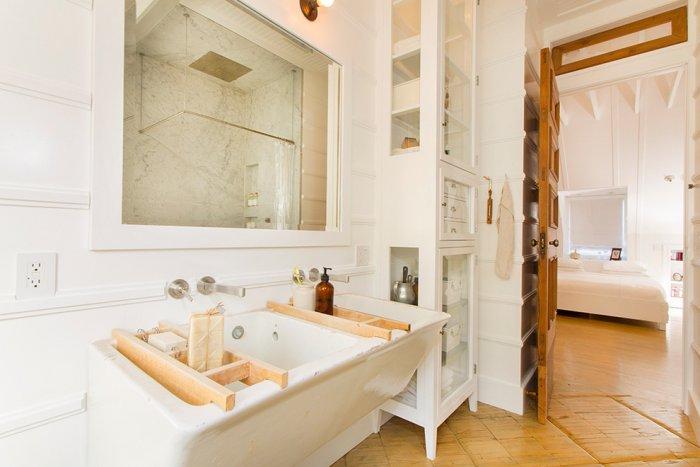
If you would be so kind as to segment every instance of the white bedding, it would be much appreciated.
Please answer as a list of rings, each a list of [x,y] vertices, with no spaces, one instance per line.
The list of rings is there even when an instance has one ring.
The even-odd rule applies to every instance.
[[[558,284],[557,305],[558,309],[655,322],[662,326],[668,321],[668,306],[662,286],[655,279],[643,274],[618,274],[607,272],[592,272],[580,270],[558,269]]]

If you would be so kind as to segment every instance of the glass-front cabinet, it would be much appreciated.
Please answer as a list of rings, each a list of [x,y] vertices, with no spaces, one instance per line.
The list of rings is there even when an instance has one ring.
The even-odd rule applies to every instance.
[[[475,53],[478,0],[384,0],[382,13],[392,32],[385,36],[386,64],[391,63],[391,75],[383,78],[393,91],[381,101],[391,128],[386,154],[381,157],[382,173],[391,174],[380,189],[387,202],[382,204],[381,222],[387,227],[380,243],[384,258],[379,267],[387,298],[447,313],[450,317],[441,334],[435,336],[432,350],[402,391],[382,406],[382,410],[424,427],[427,458],[434,459],[437,451],[437,429],[457,408],[468,400],[470,410],[477,411],[476,324],[475,278],[478,216],[486,209],[485,200],[477,198],[481,180],[476,149],[475,108],[477,57]],[[413,300],[407,300],[392,294],[395,283],[413,286]],[[436,224],[426,235],[426,227],[420,219],[433,219]],[[410,211],[396,208],[397,204],[411,206]],[[423,202],[422,196],[430,196],[430,202]]]
[[[475,83],[474,50],[475,0],[441,0],[442,6],[441,36],[442,48],[442,129],[442,144],[441,159],[463,169],[473,171],[476,165],[473,134],[474,109],[473,102]]]
[[[439,419],[445,418],[465,400],[464,395],[473,391],[475,356],[473,343],[474,339],[475,320],[473,307],[475,288],[475,247],[463,247],[461,248],[446,248],[438,250],[440,265],[438,270],[441,274],[442,284],[439,300],[441,310],[451,316],[443,329],[440,360],[440,402]]]
[[[421,40],[420,34],[421,26],[421,0],[392,0],[392,50],[392,83],[393,87],[391,117],[391,139],[392,155],[398,155],[417,152],[420,147],[420,84]]]

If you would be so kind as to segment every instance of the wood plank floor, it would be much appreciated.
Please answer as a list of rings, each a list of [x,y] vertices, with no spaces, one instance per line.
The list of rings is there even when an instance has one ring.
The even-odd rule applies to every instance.
[[[700,466],[700,449],[694,443],[694,434],[687,419],[680,410],[681,382],[681,315],[675,311],[665,333],[652,326],[623,320],[592,318],[581,315],[559,317],[555,353],[555,377],[553,411],[547,425],[538,424],[533,409],[521,417],[480,403],[478,413],[471,413],[464,404],[438,430],[438,457],[433,463],[425,458],[423,429],[394,416],[378,433],[368,438],[337,462],[336,466],[467,465],[686,465]]]

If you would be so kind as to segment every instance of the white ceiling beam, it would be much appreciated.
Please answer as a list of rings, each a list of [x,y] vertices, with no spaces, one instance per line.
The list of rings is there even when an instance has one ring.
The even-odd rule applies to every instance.
[[[671,109],[676,99],[677,94],[681,81],[683,74],[683,68],[679,68],[676,72],[673,86],[669,95],[667,106],[668,109]]]
[[[635,87],[635,96],[634,111],[637,116],[640,112],[641,108],[642,82],[641,78],[640,78],[636,80]]]
[[[602,116],[602,110],[599,104],[597,91],[594,89],[587,92],[591,107],[595,120],[600,120]]]

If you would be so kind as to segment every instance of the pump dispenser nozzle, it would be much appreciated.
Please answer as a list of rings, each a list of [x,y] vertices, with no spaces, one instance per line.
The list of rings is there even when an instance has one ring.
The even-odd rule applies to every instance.
[[[328,271],[333,269],[331,268],[323,267],[323,273],[321,277],[321,280],[324,282],[328,282],[329,280],[329,276],[327,272]]]

